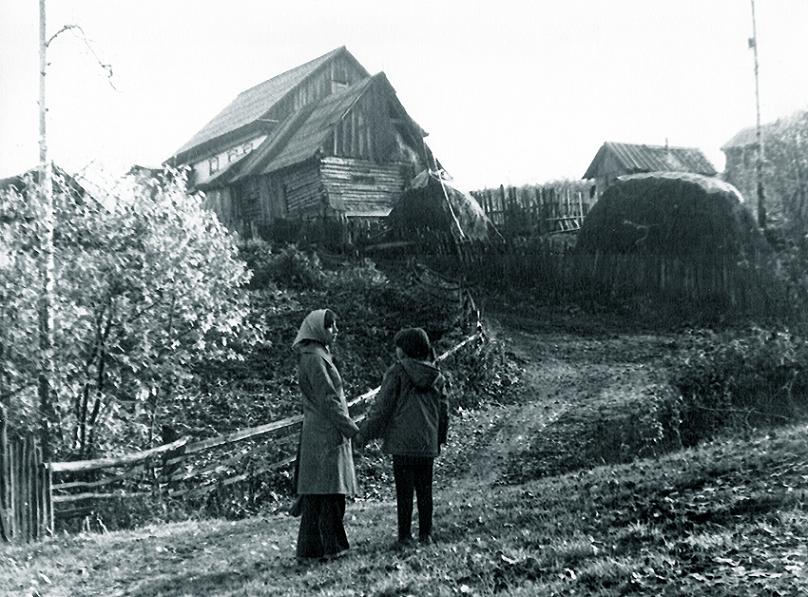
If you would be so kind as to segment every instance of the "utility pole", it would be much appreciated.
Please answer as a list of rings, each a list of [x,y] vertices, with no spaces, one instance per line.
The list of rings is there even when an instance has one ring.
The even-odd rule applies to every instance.
[[[48,462],[51,458],[51,433],[54,420],[53,388],[54,384],[54,318],[53,314],[55,269],[54,250],[54,222],[52,168],[48,157],[47,132],[46,76],[47,64],[46,0],[39,0],[39,163],[39,181],[41,205],[40,256],[40,276],[41,284],[38,305],[38,340],[39,354],[38,391],[40,418],[40,441],[44,460]]]
[[[755,89],[756,109],[756,175],[757,209],[758,223],[761,229],[765,229],[767,224],[767,218],[763,180],[763,170],[764,152],[761,128],[759,84],[759,70],[756,29],[755,6],[755,0],[751,0],[752,20],[752,36],[749,40],[749,47],[753,50],[754,62]]]

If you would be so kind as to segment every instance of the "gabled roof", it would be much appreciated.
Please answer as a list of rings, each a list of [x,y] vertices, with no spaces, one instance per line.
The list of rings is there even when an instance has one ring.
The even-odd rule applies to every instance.
[[[324,98],[308,111],[302,110],[289,119],[297,122],[290,122],[287,136],[282,129],[254,152],[255,160],[251,159],[244,165],[243,176],[269,173],[314,157],[336,125],[377,78],[385,75],[378,75],[362,80],[347,88]]]
[[[51,162],[52,174],[52,183],[54,191],[62,191],[67,192],[75,197],[89,196],[87,189],[73,176],[56,164]],[[35,167],[21,174],[1,179],[0,180],[0,190],[13,189],[20,194],[25,190],[27,183],[27,178],[30,177],[36,184],[40,177],[40,171],[39,167]]]
[[[274,106],[321,67],[337,56],[343,54],[355,63],[358,69],[367,75],[365,70],[343,45],[342,46],[308,62],[285,72],[242,92],[227,106],[180,148],[174,154],[174,159],[180,160],[193,150],[200,150],[208,144],[224,136],[252,126],[261,125],[260,120]]]
[[[404,120],[411,125],[413,133],[422,137],[427,135],[420,126],[410,118],[406,111],[395,98],[395,91],[383,73],[378,73],[304,107],[291,115],[276,128],[261,145],[240,159],[231,163],[214,177],[198,186],[204,189],[230,184],[246,177],[270,173],[315,157],[336,126],[371,87],[375,85],[383,85],[395,100]]]
[[[761,125],[761,134],[763,138],[771,134],[776,134],[784,131],[801,120],[808,117],[808,111],[799,111],[790,115],[765,124]],[[751,126],[740,130],[728,141],[721,147],[722,151],[749,146],[757,145],[756,126]]]
[[[711,176],[718,173],[700,150],[696,148],[605,142],[601,147],[582,178],[594,178],[607,175],[613,176],[635,173],[661,171],[670,171],[689,172]],[[611,157],[612,162],[604,168],[604,163]]]

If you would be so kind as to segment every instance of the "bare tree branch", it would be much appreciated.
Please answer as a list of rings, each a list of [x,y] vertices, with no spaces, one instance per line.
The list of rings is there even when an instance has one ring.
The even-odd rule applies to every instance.
[[[118,91],[112,80],[113,76],[112,65],[102,61],[99,57],[81,26],[74,24],[65,25],[49,38],[45,44],[47,48],[60,35],[69,31],[73,31],[81,39],[100,67],[105,71],[108,82],[113,89]]]

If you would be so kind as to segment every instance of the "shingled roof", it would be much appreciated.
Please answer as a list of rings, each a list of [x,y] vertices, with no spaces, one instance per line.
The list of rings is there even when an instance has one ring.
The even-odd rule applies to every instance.
[[[249,127],[259,125],[262,117],[301,83],[321,67],[336,56],[343,53],[356,63],[358,68],[366,72],[345,47],[343,46],[285,72],[242,92],[188,141],[174,153],[173,159],[180,161],[192,152],[203,150],[206,145],[223,137]]]
[[[333,133],[335,127],[350,110],[353,105],[374,85],[384,85],[394,98],[395,92],[384,73],[379,73],[300,109],[283,121],[261,145],[240,159],[231,163],[214,177],[202,184],[199,188],[209,188],[233,183],[246,177],[270,173],[315,157],[329,135]],[[399,103],[399,108],[402,115],[419,135],[426,136],[422,128],[407,114],[405,109]]]
[[[287,139],[283,139],[282,132],[256,151],[244,166],[243,171],[244,175],[269,173],[306,160],[314,156],[334,127],[351,107],[363,94],[376,78],[385,75],[377,75],[358,82],[346,89],[326,97],[309,110],[298,113],[295,123],[290,123]]]
[[[595,178],[603,176],[614,176],[637,173],[661,171],[676,172],[688,172],[711,176],[715,175],[717,171],[699,149],[693,148],[609,142],[605,142],[601,147],[582,178]]]

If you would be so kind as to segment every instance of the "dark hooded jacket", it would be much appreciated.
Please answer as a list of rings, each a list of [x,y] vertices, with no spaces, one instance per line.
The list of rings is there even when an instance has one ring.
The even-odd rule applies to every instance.
[[[445,392],[445,379],[437,367],[429,363],[408,358],[404,358],[387,370],[375,401],[360,429],[361,438],[368,440],[381,437],[383,441],[382,450],[386,453],[397,456],[436,457],[439,452],[440,445],[445,443],[448,418],[448,402]]]

